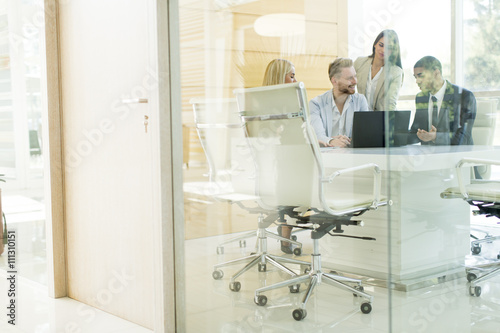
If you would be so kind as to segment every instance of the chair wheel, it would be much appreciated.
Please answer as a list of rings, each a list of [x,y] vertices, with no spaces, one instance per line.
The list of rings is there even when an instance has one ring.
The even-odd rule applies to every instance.
[[[214,272],[213,270],[212,277],[216,280],[217,280],[221,279],[224,275],[223,271],[221,270],[215,270]]]
[[[471,247],[471,252],[476,255],[480,253],[481,253],[481,245],[474,245],[476,246]]]
[[[290,293],[299,293],[300,291],[300,285],[299,284],[295,285],[289,286]]]
[[[355,289],[361,292],[364,292],[364,287],[360,285],[356,285],[358,286],[354,286],[354,290]],[[353,293],[354,296],[357,297],[358,297],[358,294],[357,293]]]
[[[476,279],[477,279],[477,278],[476,274],[472,273],[468,273],[467,275],[467,279],[469,283],[470,282]]]
[[[481,287],[479,286],[472,287],[472,285],[469,289],[469,292],[471,296],[479,297],[481,294]]]
[[[307,311],[304,309],[295,309],[292,314],[292,315],[295,320],[299,321],[303,319],[307,316]]]
[[[297,248],[299,247],[295,248],[294,248],[293,253],[295,256],[299,256],[303,253],[302,252],[301,248]]]
[[[266,264],[260,263],[258,263],[258,271],[261,272],[266,272],[267,268]]]
[[[267,304],[267,297],[264,295],[257,295],[259,296],[255,296],[254,301],[258,306],[263,306]]]
[[[297,241],[297,236],[296,235],[292,235],[291,238],[291,240],[296,241]]]
[[[231,282],[229,285],[229,289],[234,292],[236,292],[240,291],[241,287],[241,283],[237,281],[235,282]]]
[[[371,312],[372,311],[372,307],[370,303],[363,303],[362,305],[361,303],[360,310],[363,312],[361,313],[367,314]]]

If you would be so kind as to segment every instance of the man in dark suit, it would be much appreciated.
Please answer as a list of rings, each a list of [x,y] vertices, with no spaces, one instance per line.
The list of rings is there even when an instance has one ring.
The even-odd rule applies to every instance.
[[[416,95],[416,111],[415,118],[410,133],[410,143],[422,142],[422,144],[435,145],[473,145],[472,133],[472,129],[476,114],[476,101],[472,92],[466,89],[452,84],[443,78],[442,73],[442,67],[440,61],[434,57],[430,56],[426,56],[419,60],[414,66],[414,75],[417,84],[422,91]]]

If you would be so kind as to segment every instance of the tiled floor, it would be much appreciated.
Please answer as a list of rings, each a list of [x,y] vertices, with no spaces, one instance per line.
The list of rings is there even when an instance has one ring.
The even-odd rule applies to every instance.
[[[301,300],[305,288],[298,294],[289,294],[287,287],[269,293],[267,306],[260,307],[253,303],[253,291],[260,286],[279,281],[287,277],[270,266],[268,271],[264,273],[252,269],[238,278],[242,285],[240,292],[233,292],[228,289],[229,278],[240,266],[224,267],[225,276],[220,280],[214,280],[212,276],[213,264],[248,254],[252,249],[253,241],[248,239],[246,248],[239,248],[237,244],[226,245],[224,255],[217,255],[214,250],[220,240],[230,236],[219,236],[186,241],[186,322],[187,332],[380,332],[428,332],[433,333],[450,332],[500,332],[500,275],[482,283],[482,294],[479,298],[468,296],[465,278],[406,293],[394,291],[390,294],[386,288],[366,286],[364,290],[374,296],[373,311],[369,314],[362,314],[359,309],[360,299],[336,288],[321,284],[310,299],[307,308],[307,316],[302,322],[295,321],[291,314]],[[17,288],[17,326],[7,325],[6,309],[0,320],[0,332],[86,332],[99,333],[116,332],[135,333],[151,331],[68,298],[54,299],[47,297],[46,287],[19,276]],[[481,255],[491,259],[496,257],[500,248],[500,242],[484,244]],[[7,304],[7,283],[4,272],[0,271],[0,304]],[[305,232],[297,235],[305,243],[303,260],[308,260],[307,254],[311,252],[309,234]],[[269,241],[269,252],[278,254],[278,242]],[[492,227],[492,234],[500,234],[500,227]]]

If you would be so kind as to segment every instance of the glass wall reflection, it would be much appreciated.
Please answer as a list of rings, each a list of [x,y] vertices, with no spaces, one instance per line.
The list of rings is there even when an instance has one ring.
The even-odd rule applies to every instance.
[[[486,234],[492,241],[500,232],[495,214],[464,199],[464,187],[472,181],[478,184],[490,179],[498,179],[497,123],[499,93],[495,82],[495,52],[486,52],[496,35],[493,16],[500,10],[492,1],[413,2],[397,1],[236,1],[180,1],[179,5],[184,163],[184,181],[187,324],[188,331],[251,331],[274,330],[301,332],[355,329],[378,332],[441,332],[445,330],[494,332],[500,318],[495,312],[499,290],[497,278],[477,281],[487,268],[476,268],[476,264],[496,265],[500,242],[481,241]],[[268,64],[274,59],[284,59],[293,65],[293,74],[276,83],[304,82],[308,101],[336,90],[328,66],[338,57],[351,58],[358,74],[356,78],[345,77],[347,91],[352,88],[366,98],[367,110],[360,106],[356,111],[387,111],[381,123],[386,134],[376,149],[374,136],[365,148],[335,147],[321,152],[323,164],[329,172],[374,162],[381,171],[383,196],[393,204],[361,215],[364,227],[346,226],[344,235],[377,239],[371,241],[326,235],[320,239],[318,247],[324,272],[362,281],[364,291],[373,297],[372,312],[365,314],[360,306],[363,297],[321,284],[307,303],[307,317],[297,318],[293,313],[301,304],[308,285],[266,291],[266,303],[262,304],[254,291],[287,279],[291,276],[265,261],[239,272],[246,263],[237,260],[250,257],[263,249],[262,237],[255,237],[265,230],[287,237],[290,230],[282,225],[283,220],[300,226],[301,217],[311,214],[310,207],[302,207],[299,218],[285,215],[272,216],[263,211],[254,184],[261,181],[260,168],[248,146],[248,126],[239,118],[255,112],[237,104],[234,90],[268,85],[264,79]],[[310,229],[294,233],[284,244],[271,236],[266,237],[265,251],[272,255],[307,262],[289,265],[294,274],[307,273],[314,249]],[[371,193],[370,173],[359,172],[342,180],[342,191],[363,195]],[[269,147],[287,129],[276,124],[268,138]],[[431,95],[437,95],[437,118],[441,112],[442,123],[434,122]],[[428,55],[438,59],[441,65],[428,67],[422,59]],[[394,31],[399,39],[388,36],[381,41],[376,36],[387,29]],[[373,131],[376,119],[365,121],[364,131]],[[279,169],[279,158],[272,156],[269,160]],[[357,127],[345,120],[341,128]],[[462,164],[455,168],[463,158],[476,159]],[[272,185],[276,180],[270,174],[267,180]],[[402,127],[395,132],[396,123],[403,121]],[[493,163],[483,163],[477,159],[491,159]],[[340,107],[331,105],[332,115]],[[342,132],[351,139],[354,133]],[[297,153],[299,159],[310,155]],[[393,57],[398,52],[400,61]]]

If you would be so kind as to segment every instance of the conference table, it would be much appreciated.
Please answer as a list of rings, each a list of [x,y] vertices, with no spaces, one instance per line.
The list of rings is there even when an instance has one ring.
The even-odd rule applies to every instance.
[[[341,169],[369,163],[376,163],[382,171],[382,192],[391,201],[393,205],[381,207],[375,211],[369,211],[357,218],[363,220],[364,227],[347,226],[344,233],[350,235],[375,237],[376,241],[369,241],[339,237],[324,237],[319,241],[324,267],[331,267],[340,272],[361,276],[376,283],[383,285],[390,281],[392,287],[398,290],[412,290],[465,275],[464,270],[465,256],[470,253],[470,207],[463,199],[442,199],[439,194],[449,187],[458,186],[455,166],[459,160],[466,157],[474,158],[500,160],[500,148],[489,146],[434,146],[413,145],[404,147],[378,148],[350,148],[322,150],[322,157],[325,169]],[[464,170],[464,176],[470,178],[470,168]]]

